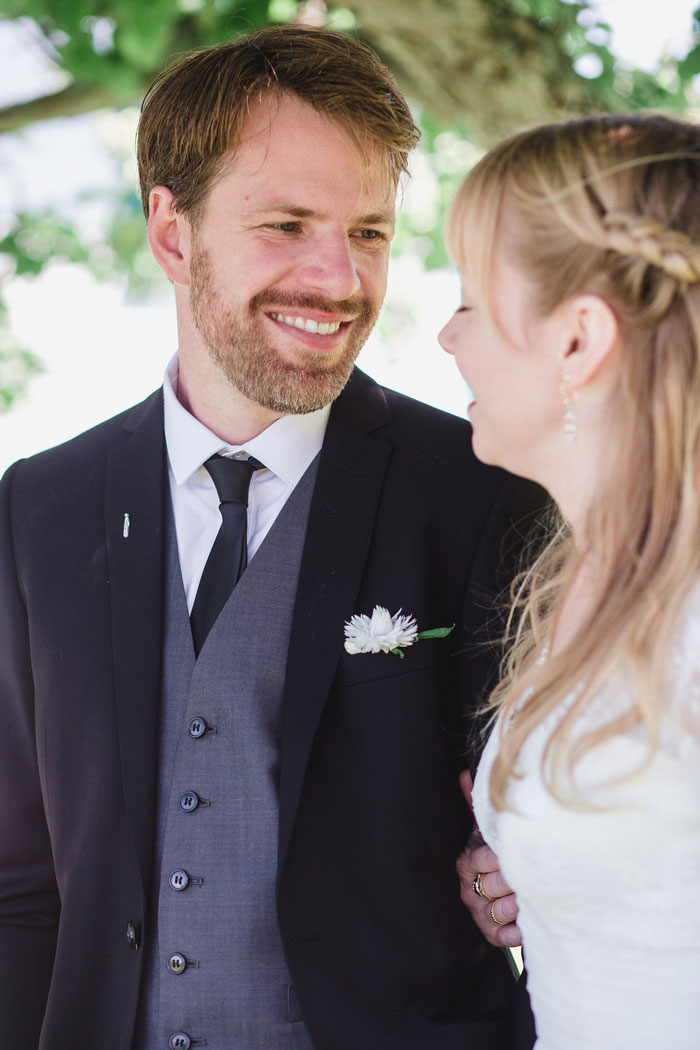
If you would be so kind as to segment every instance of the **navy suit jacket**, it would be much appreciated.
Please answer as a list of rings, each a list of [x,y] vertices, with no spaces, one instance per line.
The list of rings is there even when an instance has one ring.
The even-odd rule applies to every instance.
[[[386,390],[357,371],[333,407],[322,451],[307,533],[288,658],[281,747],[277,906],[284,947],[306,1024],[319,1050],[500,1050],[511,1047],[514,986],[506,959],[484,942],[460,901],[454,864],[472,825],[456,776],[467,760],[462,729],[493,666],[493,654],[476,639],[495,588],[505,526],[523,510],[516,480],[474,460],[468,424]],[[14,465],[0,484],[0,1043],[11,1050],[129,1050],[133,1038],[149,912],[155,813],[162,608],[164,506],[168,491],[160,390],[135,408],[59,447]],[[450,638],[416,644],[401,659],[389,654],[348,656],[343,649],[343,623],[355,612],[369,613],[377,603],[415,616],[420,629],[457,624]]]

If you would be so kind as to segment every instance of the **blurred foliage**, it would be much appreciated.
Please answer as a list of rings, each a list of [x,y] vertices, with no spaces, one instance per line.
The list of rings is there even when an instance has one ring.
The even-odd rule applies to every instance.
[[[7,308],[4,302],[0,301],[0,412],[7,410],[14,401],[25,392],[27,384],[31,377],[43,371],[42,366],[28,349],[20,345],[10,327]]]
[[[183,51],[220,42],[272,21],[285,21],[324,7],[316,0],[147,0],[4,0],[3,19],[19,19],[55,68],[65,75],[65,85],[50,100],[54,106],[65,100],[66,112],[79,112],[83,101],[86,111],[96,104],[88,89],[105,90],[123,126],[108,144],[117,167],[125,173],[119,185],[77,198],[63,216],[45,209],[36,213],[21,212],[0,219],[0,297],[0,412],[22,393],[30,377],[41,367],[29,351],[14,342],[2,294],[3,276],[36,277],[55,261],[84,265],[97,279],[121,275],[131,295],[145,294],[165,282],[147,250],[141,206],[136,190],[132,155],[137,101],[158,70]],[[688,106],[693,78],[700,74],[700,43],[680,60],[664,59],[654,74],[622,67],[610,49],[610,28],[586,2],[571,3],[566,0],[501,0],[493,7],[514,12],[532,23],[532,33],[552,32],[569,63],[590,85],[602,109],[618,110],[651,107],[682,110]],[[461,128],[437,122],[423,106],[414,107],[424,135],[414,166],[413,184],[408,184],[396,238],[396,251],[414,251],[428,269],[447,263],[441,234],[444,211],[464,171],[480,153]],[[0,109],[0,127],[41,119],[43,99]],[[340,9],[329,0],[329,19],[337,30],[353,30],[352,0]],[[3,117],[17,122],[1,125]],[[700,8],[694,13],[697,30]]]
[[[8,255],[12,259],[14,276],[36,276],[40,274],[49,261],[64,261],[83,264],[90,264],[91,258],[89,249],[75,230],[60,221],[51,213],[29,214],[20,212],[16,216],[11,228],[0,241],[0,253]]]
[[[700,45],[694,47],[687,57],[679,61],[668,57],[662,59],[655,73],[623,67],[610,47],[611,27],[587,2],[571,2],[559,0],[510,0],[514,10],[541,25],[547,25],[557,33],[563,51],[570,56],[572,63],[588,81],[601,102],[601,108],[612,111],[622,111],[642,108],[687,109],[693,79],[700,71]],[[663,17],[658,7],[647,11],[639,4],[639,17]],[[693,14],[693,30],[697,33],[700,7]],[[694,63],[688,61],[692,55],[696,55]]]
[[[64,71],[78,84],[96,83],[109,85],[118,92],[137,96],[142,89],[144,73],[148,79],[174,54],[192,47],[204,47],[269,22],[269,0],[146,0],[59,0],[5,0],[5,18],[29,17],[33,20]]]

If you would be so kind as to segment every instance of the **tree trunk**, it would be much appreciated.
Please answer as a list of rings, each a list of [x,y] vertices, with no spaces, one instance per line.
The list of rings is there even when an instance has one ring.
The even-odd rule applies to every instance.
[[[395,74],[403,91],[429,114],[445,122],[460,124],[475,142],[485,146],[524,125],[601,108],[601,104],[586,80],[576,74],[562,45],[561,27],[551,22],[537,22],[516,14],[509,0],[326,0],[328,7],[348,7],[356,14],[358,35],[374,48]]]

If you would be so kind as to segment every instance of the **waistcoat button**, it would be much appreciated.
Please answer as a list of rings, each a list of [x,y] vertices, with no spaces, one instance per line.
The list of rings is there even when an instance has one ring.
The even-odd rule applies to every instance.
[[[191,812],[195,810],[199,804],[199,796],[194,792],[189,791],[182,794],[179,801],[181,809],[186,812]]]
[[[190,1050],[191,1044],[191,1038],[185,1033],[179,1032],[171,1035],[168,1046],[169,1045],[170,1050]]]
[[[130,948],[137,951],[140,946],[139,931],[138,926],[132,921],[127,922],[127,942]]]
[[[183,870],[179,869],[172,872],[169,878],[169,883],[172,889],[178,891],[185,890],[189,884],[190,879],[188,873]]]
[[[197,739],[205,734],[207,727],[206,721],[202,717],[198,716],[191,719],[188,725],[188,733],[192,738]]]
[[[167,961],[167,965],[170,972],[176,975],[183,973],[187,966],[187,962],[184,956],[178,952],[174,952],[169,957]]]

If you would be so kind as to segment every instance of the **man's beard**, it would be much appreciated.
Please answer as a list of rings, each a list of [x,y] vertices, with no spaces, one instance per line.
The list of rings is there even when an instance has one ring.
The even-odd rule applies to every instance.
[[[365,297],[356,296],[339,302],[304,294],[289,296],[270,289],[258,293],[249,302],[246,317],[236,300],[226,306],[216,286],[212,266],[207,251],[195,244],[191,261],[190,302],[194,323],[214,362],[229,382],[248,399],[270,410],[287,414],[305,414],[324,407],[339,395],[348,381],[356,358],[374,325],[380,304],[374,305]],[[340,354],[315,352],[298,345],[294,364],[283,359],[281,351],[265,338],[261,316],[264,306],[274,307],[275,311],[297,314],[312,311],[353,316],[352,331]]]

